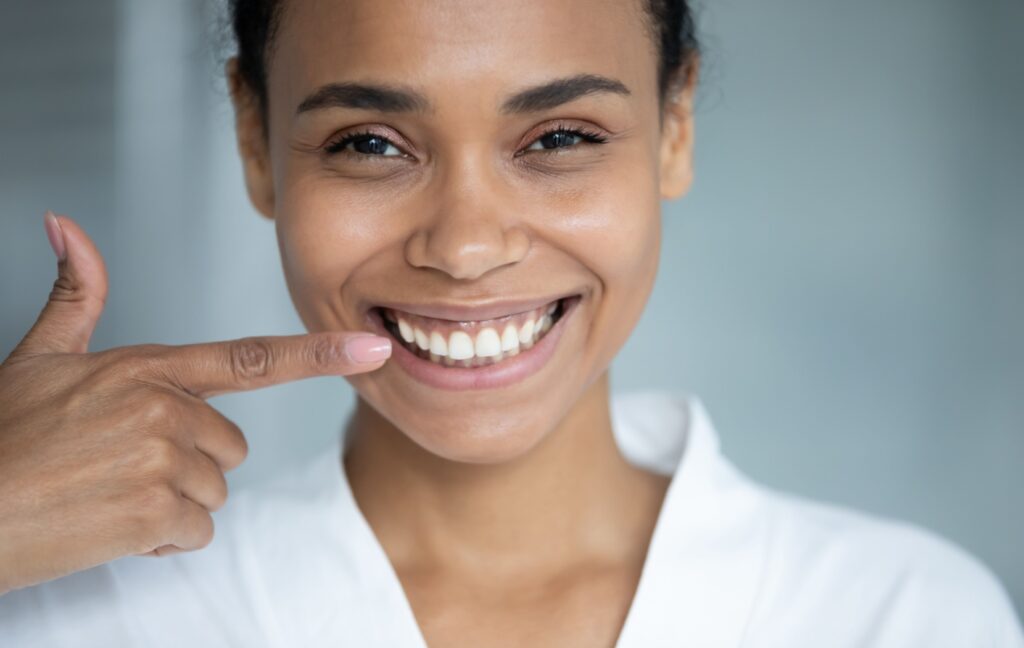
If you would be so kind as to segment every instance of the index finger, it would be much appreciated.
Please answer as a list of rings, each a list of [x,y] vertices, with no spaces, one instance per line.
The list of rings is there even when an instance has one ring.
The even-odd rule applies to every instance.
[[[203,399],[225,393],[255,389],[306,378],[329,375],[346,375],[370,371],[380,367],[391,354],[391,342],[389,338],[364,332],[319,332],[315,333],[279,336],[255,336],[225,341],[169,346],[156,357],[151,367],[177,386]]]

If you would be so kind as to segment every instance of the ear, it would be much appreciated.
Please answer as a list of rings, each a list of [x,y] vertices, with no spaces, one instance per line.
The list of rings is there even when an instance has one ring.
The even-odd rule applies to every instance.
[[[258,212],[269,219],[274,219],[274,195],[267,135],[263,126],[263,118],[257,98],[239,72],[237,57],[233,55],[226,63],[225,70],[235,114],[237,143],[242,162],[247,191],[251,202]]]
[[[698,72],[698,62],[695,56],[691,64],[683,68],[681,80],[671,84],[663,111],[663,118],[660,153],[660,190],[662,199],[672,199],[682,196],[688,191],[693,179],[693,135],[694,129],[692,111]]]

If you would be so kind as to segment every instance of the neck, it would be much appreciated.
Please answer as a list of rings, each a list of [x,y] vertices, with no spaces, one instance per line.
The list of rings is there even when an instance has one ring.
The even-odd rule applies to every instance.
[[[425,565],[492,574],[555,569],[594,560],[605,562],[641,561],[668,483],[666,478],[650,474],[628,463],[619,450],[612,431],[608,378],[607,371],[581,396],[561,422],[524,455],[500,464],[472,464],[447,460],[421,448],[360,398],[349,424],[350,443],[343,463],[355,500],[393,564],[400,570]]]

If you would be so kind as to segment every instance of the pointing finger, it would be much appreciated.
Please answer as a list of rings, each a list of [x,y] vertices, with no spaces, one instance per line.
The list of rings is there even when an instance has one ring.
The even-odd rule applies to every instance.
[[[388,338],[364,332],[319,332],[285,336],[257,336],[228,341],[203,343],[168,347],[149,365],[170,383],[203,399],[225,393],[255,389],[306,378],[329,375],[346,375],[375,370],[391,355],[391,342]]]

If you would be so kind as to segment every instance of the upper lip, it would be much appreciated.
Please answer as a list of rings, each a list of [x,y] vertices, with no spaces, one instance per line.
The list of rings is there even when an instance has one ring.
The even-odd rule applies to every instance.
[[[399,301],[376,302],[371,306],[401,311],[425,317],[462,322],[494,319],[535,309],[557,300],[576,295],[579,292],[569,292],[559,295],[509,300],[493,301],[469,304],[465,303],[450,303],[435,301],[427,303],[397,302]]]

